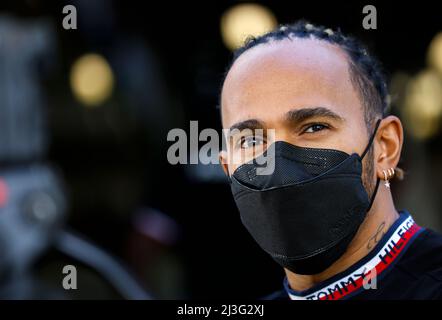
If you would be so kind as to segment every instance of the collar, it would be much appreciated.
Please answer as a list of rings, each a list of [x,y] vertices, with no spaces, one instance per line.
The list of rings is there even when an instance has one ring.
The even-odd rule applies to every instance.
[[[376,276],[378,280],[380,275],[384,276],[398,260],[417,236],[417,235],[425,229],[417,225],[411,216],[407,211],[401,211],[399,217],[393,224],[369,254],[346,270],[307,290],[301,291],[297,291],[290,288],[287,277],[284,278],[284,287],[291,300],[337,300],[347,298],[360,292],[369,284],[371,278]]]

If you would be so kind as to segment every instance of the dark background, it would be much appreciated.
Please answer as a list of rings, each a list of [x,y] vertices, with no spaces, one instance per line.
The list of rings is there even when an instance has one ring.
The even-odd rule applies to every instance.
[[[218,95],[225,70],[231,58],[231,52],[224,46],[220,31],[220,21],[223,11],[242,1],[91,1],[1,1],[0,12],[28,21],[44,17],[52,23],[55,41],[51,52],[42,57],[50,67],[41,75],[48,118],[50,141],[47,158],[60,169],[66,185],[69,202],[68,226],[81,233],[128,264],[157,296],[162,298],[259,297],[281,288],[283,271],[262,252],[242,226],[227,183],[218,167],[212,166],[209,170],[198,165],[172,166],[167,162],[166,153],[171,143],[166,140],[167,132],[174,127],[188,131],[190,120],[199,120],[199,129],[212,128],[221,129],[218,108]],[[289,23],[301,18],[348,32],[362,39],[382,62],[391,80],[398,71],[413,76],[426,67],[426,54],[430,41],[442,28],[440,12],[435,1],[421,1],[408,5],[399,2],[277,1],[256,1],[272,10],[279,23]],[[405,181],[391,185],[399,208],[407,208],[419,223],[442,231],[440,191],[441,187],[441,130],[426,139],[416,139],[407,132],[401,167],[408,172]],[[73,96],[69,83],[70,68],[78,57],[87,52],[96,52],[107,58],[115,73],[116,83],[112,96],[98,108],[85,108]],[[170,227],[177,239],[169,244],[158,243],[138,230],[134,218],[142,210],[156,210],[174,220]],[[67,4],[76,5],[78,12],[78,30],[62,29],[62,7]],[[362,7],[366,4],[375,4],[378,15],[378,30],[362,29]],[[393,113],[400,115],[400,105],[393,103]]]

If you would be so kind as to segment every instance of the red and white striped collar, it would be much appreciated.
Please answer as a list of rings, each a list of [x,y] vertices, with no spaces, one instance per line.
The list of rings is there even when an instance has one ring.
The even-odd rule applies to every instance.
[[[364,283],[367,283],[369,278],[375,275],[378,277],[382,274],[385,274],[406,250],[419,233],[424,229],[418,226],[408,212],[402,211],[397,221],[393,224],[371,252],[361,260],[346,270],[319,284],[305,291],[296,291],[290,288],[287,277],[284,280],[284,287],[291,300],[337,300],[349,297],[358,293],[364,289]]]

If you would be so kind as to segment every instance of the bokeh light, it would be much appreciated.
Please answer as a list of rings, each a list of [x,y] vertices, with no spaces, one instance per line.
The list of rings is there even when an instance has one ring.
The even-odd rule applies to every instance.
[[[86,106],[94,107],[99,105],[109,98],[112,92],[114,84],[114,76],[111,68],[105,58],[97,54],[86,54],[79,58],[73,65],[71,70],[70,79],[71,88],[74,95],[77,99]]]
[[[406,127],[409,131],[411,135],[418,139],[427,139],[434,135],[438,132],[440,125],[440,120],[442,113],[442,81],[440,75],[435,71],[430,69],[422,71],[409,81],[406,89],[404,103],[402,110],[403,116],[406,123]]]
[[[277,20],[273,13],[267,8],[261,5],[247,3],[249,4],[239,4],[227,10],[223,15],[221,19],[221,32],[224,43],[230,50],[234,50],[242,45],[249,36],[259,36],[271,30],[277,26]]]
[[[435,69],[441,76],[442,74],[442,32],[439,32],[433,39],[430,44],[428,51],[428,55],[427,57],[429,66]]]

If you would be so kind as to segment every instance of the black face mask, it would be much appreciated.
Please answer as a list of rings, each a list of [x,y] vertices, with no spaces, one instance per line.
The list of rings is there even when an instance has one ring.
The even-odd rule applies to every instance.
[[[342,256],[357,232],[373,202],[379,185],[379,178],[370,200],[362,182],[362,160],[372,143],[381,120],[377,121],[373,135],[361,156],[355,153],[351,155],[337,150],[299,147],[279,140],[268,148],[274,148],[275,157],[267,158],[269,151],[236,169],[231,178],[231,189],[243,223],[256,241],[280,265],[298,274],[316,274],[322,272]],[[260,157],[266,157],[268,161],[275,161],[273,174],[260,176],[257,172],[264,162]]]

